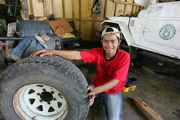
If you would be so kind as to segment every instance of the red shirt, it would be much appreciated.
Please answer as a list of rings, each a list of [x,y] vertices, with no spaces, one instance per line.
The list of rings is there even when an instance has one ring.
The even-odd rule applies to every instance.
[[[116,92],[120,92],[123,88],[125,83],[128,71],[130,62],[130,55],[126,52],[122,50],[118,49],[118,50],[115,56],[112,60],[106,60],[103,53],[103,48],[94,48],[88,51],[80,51],[80,54],[82,59],[85,63],[88,62],[96,63],[96,75],[92,83],[95,87],[99,86],[113,79],[115,79],[119,80],[119,84],[114,87],[104,92],[107,92],[105,93],[115,94]]]

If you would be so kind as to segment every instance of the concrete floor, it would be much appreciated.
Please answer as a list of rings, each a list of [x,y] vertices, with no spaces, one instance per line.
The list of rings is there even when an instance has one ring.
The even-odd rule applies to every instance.
[[[128,76],[128,77],[132,76],[138,79],[137,87],[135,91],[130,91],[126,93],[122,91],[123,101],[123,120],[146,120],[147,118],[139,111],[135,105],[134,106],[133,100],[135,97],[139,97],[148,105],[153,109],[159,114],[160,114],[163,119],[168,120],[180,120],[180,65],[180,60],[177,60],[159,55],[155,54],[145,51],[140,51],[139,50],[137,59],[132,60],[133,64],[135,65],[130,67],[131,70],[135,70],[141,73],[141,74],[136,73],[129,71]],[[88,114],[87,120],[106,120],[106,118],[103,104],[100,98],[96,98],[94,105],[90,108],[89,116]],[[80,65],[78,66],[85,76],[89,78],[94,75],[95,75],[95,65],[91,64],[83,64],[85,65]],[[163,65],[158,65],[158,63],[163,63]],[[4,118],[0,115],[0,120]],[[0,72],[4,71],[1,67]]]

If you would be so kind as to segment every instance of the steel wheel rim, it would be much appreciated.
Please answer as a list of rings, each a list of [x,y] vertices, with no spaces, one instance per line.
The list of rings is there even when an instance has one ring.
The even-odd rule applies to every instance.
[[[62,93],[56,89],[50,86],[42,84],[29,84],[31,85],[26,85],[20,88],[15,94],[13,98],[13,105],[14,109],[19,117],[23,119],[34,119],[32,118],[39,120],[46,119],[50,120],[59,119],[59,120],[63,119],[67,116],[68,110],[68,103],[66,99]]]

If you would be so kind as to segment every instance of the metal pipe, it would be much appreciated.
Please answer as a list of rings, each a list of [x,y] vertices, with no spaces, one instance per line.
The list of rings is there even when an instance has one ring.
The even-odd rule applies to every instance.
[[[23,37],[0,37],[0,40],[3,41],[21,41],[25,38]]]
[[[25,39],[25,37],[0,37],[0,41],[21,41]],[[69,43],[68,39],[62,39],[60,40],[64,43]],[[75,41],[70,41],[73,42],[77,42]],[[58,35],[57,34],[57,36],[58,36]]]

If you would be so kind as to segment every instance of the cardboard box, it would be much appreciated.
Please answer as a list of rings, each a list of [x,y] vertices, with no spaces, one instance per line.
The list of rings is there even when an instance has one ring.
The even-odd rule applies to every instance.
[[[64,34],[67,33],[69,33],[73,31],[72,27],[71,26],[67,20],[68,19],[63,18],[61,19],[60,19],[52,21],[49,22],[50,25],[53,30],[57,35],[61,35],[63,30],[63,28],[59,27],[56,31],[56,33],[55,30],[58,25],[63,26],[65,30],[64,29]]]

